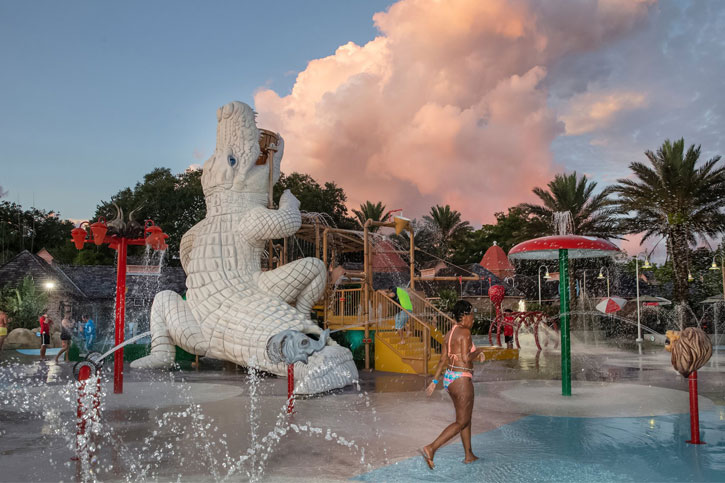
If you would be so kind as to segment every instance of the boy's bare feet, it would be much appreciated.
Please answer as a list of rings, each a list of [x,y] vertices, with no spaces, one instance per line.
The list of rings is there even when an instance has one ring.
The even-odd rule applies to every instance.
[[[470,455],[465,457],[467,458],[464,459],[464,464],[469,464],[479,459],[478,457],[473,454]]]

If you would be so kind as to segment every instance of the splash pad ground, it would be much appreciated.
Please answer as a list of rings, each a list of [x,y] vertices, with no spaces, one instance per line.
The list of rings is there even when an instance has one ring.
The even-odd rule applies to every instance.
[[[72,399],[71,364],[55,365],[9,351],[0,352],[0,388],[4,404],[0,416],[0,454],[3,462],[0,481],[72,481],[80,479],[112,481],[222,481],[231,463],[250,448],[251,432],[258,443],[276,426],[286,431],[279,442],[255,453],[256,464],[264,468],[251,476],[262,481],[335,481],[353,479],[373,481],[462,480],[483,481],[724,481],[725,472],[725,359],[722,346],[699,372],[701,436],[707,445],[688,445],[689,427],[687,381],[671,369],[668,355],[660,346],[648,345],[642,353],[600,345],[573,344],[573,396],[565,399],[559,393],[559,352],[522,349],[519,360],[493,361],[478,365],[473,379],[477,396],[473,422],[473,450],[482,460],[470,465],[461,465],[462,449],[458,438],[436,454],[436,471],[428,470],[416,450],[430,441],[455,417],[446,392],[439,390],[429,399],[424,394],[425,381],[422,377],[361,371],[360,389],[353,387],[329,395],[296,401],[296,415],[279,418],[286,394],[286,380],[279,378],[262,378],[251,385],[245,372],[214,370],[147,373],[126,369],[127,387],[123,395],[112,395],[110,374],[105,375],[105,391],[94,473],[77,475],[75,463],[71,463],[75,410]],[[244,473],[234,473],[228,481],[246,480]]]

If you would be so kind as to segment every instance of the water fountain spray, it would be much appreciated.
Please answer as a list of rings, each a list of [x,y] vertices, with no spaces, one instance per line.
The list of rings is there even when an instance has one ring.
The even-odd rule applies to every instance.
[[[609,256],[618,253],[619,249],[609,241],[594,237],[565,234],[571,227],[571,213],[555,213],[554,219],[559,235],[541,237],[523,242],[513,247],[509,253],[509,258],[518,259],[558,259],[560,276],[560,312],[561,348],[562,395],[571,396],[570,315],[570,291],[568,274],[570,258],[591,258]]]
[[[107,244],[118,253],[115,309],[115,339],[114,346],[119,346],[123,341],[125,333],[125,316],[127,249],[129,245],[149,246],[153,249],[162,252],[168,248],[164,240],[169,237],[151,220],[146,220],[143,226],[132,217],[138,208],[130,213],[128,221],[124,221],[123,210],[114,203],[118,216],[109,222],[102,218],[90,225],[91,235],[82,227],[89,222],[82,222],[79,227],[72,229],[71,235],[77,249],[82,249],[86,243],[92,242],[98,246]],[[123,392],[123,349],[115,350],[114,365],[114,393],[119,394]]]

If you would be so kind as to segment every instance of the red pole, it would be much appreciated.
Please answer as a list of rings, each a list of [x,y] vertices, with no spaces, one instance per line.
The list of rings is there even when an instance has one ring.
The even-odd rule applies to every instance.
[[[77,398],[77,421],[76,444],[76,455],[70,459],[73,460],[79,460],[80,458],[81,451],[86,449],[86,444],[81,444],[81,441],[85,435],[86,422],[87,416],[87,410],[84,406],[83,401],[85,397],[85,391],[88,379],[90,378],[91,372],[89,367],[85,366],[80,369],[77,378],[79,383],[77,387],[78,391]]]
[[[501,303],[500,301],[496,303],[496,327],[497,343],[496,341],[497,346],[501,346],[501,327],[503,320],[501,309]]]
[[[690,374],[688,378],[689,384],[690,406],[690,415],[691,437],[687,442],[691,444],[706,444],[700,440],[699,427],[699,413],[698,400],[697,377],[697,372],[695,371]]]
[[[291,415],[294,411],[294,394],[293,396],[294,388],[294,364],[288,364],[288,398],[287,413]]]
[[[115,347],[124,341],[125,323],[126,271],[127,245],[127,238],[121,237],[117,248],[118,258],[115,310],[116,319],[115,322]],[[114,354],[114,393],[119,394],[123,393],[123,349],[119,349]]]

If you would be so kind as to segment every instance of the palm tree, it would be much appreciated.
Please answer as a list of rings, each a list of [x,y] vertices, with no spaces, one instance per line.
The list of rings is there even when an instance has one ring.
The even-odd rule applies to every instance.
[[[438,205],[432,207],[429,214],[423,217],[433,235],[433,245],[439,257],[448,258],[451,254],[450,246],[452,241],[472,231],[469,222],[461,220],[461,214],[456,210],[452,210],[449,205],[442,206]]]
[[[371,219],[374,221],[384,221],[390,216],[390,211],[385,211],[385,206],[381,201],[374,204],[367,200],[365,203],[360,205],[360,210],[353,209],[352,211],[355,216],[356,220],[360,226],[362,228],[367,220]],[[376,226],[369,227],[369,232],[375,232],[380,228]]]
[[[620,178],[613,191],[619,195],[618,209],[627,216],[621,220],[626,233],[644,233],[643,242],[653,236],[666,237],[668,254],[673,262],[674,276],[674,300],[679,303],[686,303],[688,293],[688,245],[695,243],[697,237],[714,236],[725,231],[725,215],[721,211],[725,205],[725,167],[717,165],[721,156],[716,156],[697,168],[701,147],[692,145],[684,153],[684,138],[672,143],[667,139],[655,154],[651,151],[644,152],[651,166],[636,161],[629,165],[636,178]]]
[[[533,188],[533,193],[539,197],[543,204],[539,205],[528,203],[518,205],[524,212],[528,219],[524,230],[527,237],[536,237],[554,234],[554,214],[558,212],[570,212],[572,220],[571,230],[573,234],[596,236],[603,238],[621,238],[614,215],[616,211],[612,206],[612,201],[609,197],[613,190],[609,186],[597,194],[593,194],[598,183],[589,180],[585,175],[578,177],[576,171],[568,175],[564,174],[557,174],[548,184],[548,190],[539,187]]]

